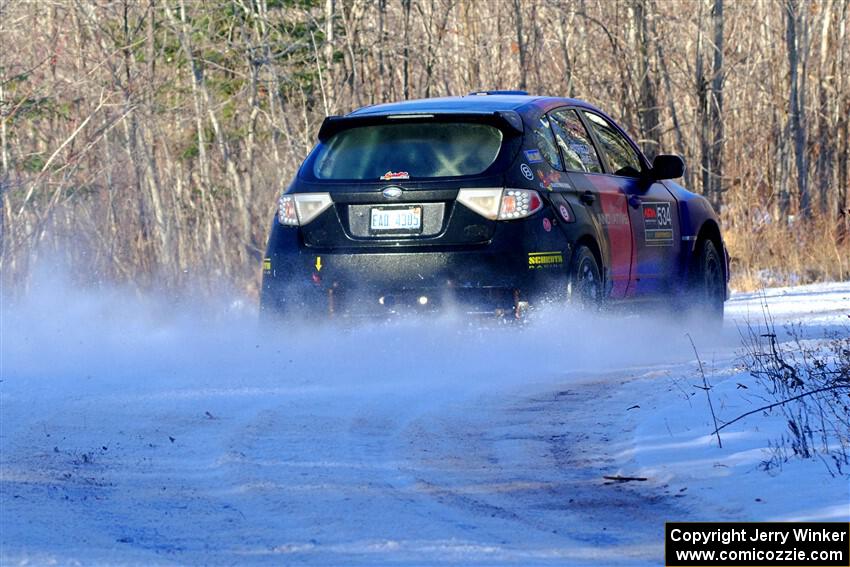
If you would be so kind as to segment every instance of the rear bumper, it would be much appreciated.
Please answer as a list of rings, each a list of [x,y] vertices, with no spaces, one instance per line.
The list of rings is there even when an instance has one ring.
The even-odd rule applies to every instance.
[[[407,310],[422,311],[441,310],[449,306],[464,313],[479,314],[515,314],[524,304],[565,288],[569,262],[569,247],[561,243],[559,249],[539,250],[518,245],[500,246],[494,243],[469,249],[439,250],[422,249],[314,252],[301,247],[295,242],[270,246],[265,266],[261,304],[262,309],[352,315],[376,315]]]
[[[277,293],[274,287],[264,288],[261,306],[263,311],[271,314],[307,317],[381,318],[396,315],[452,312],[469,316],[519,318],[529,303],[520,296],[520,291],[501,288],[436,288],[372,290],[352,290],[341,286],[324,289],[301,290],[299,294],[293,294],[291,287],[286,294]]]

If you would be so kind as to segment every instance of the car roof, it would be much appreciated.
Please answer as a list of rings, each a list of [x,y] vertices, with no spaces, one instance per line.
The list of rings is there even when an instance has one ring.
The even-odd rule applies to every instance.
[[[464,96],[419,99],[380,104],[364,107],[351,112],[348,116],[357,116],[399,114],[442,113],[476,112],[489,113],[499,111],[520,111],[529,105],[548,110],[553,107],[571,105],[598,110],[587,102],[577,99],[557,97],[537,96],[509,94],[497,94],[489,95],[471,94]]]

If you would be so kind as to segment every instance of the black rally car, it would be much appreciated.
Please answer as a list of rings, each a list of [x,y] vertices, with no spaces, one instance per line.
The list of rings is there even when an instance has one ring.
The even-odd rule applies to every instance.
[[[377,315],[405,310],[431,310],[448,304],[467,313],[520,316],[526,308],[544,302],[578,298],[590,302],[676,299],[702,306],[715,317],[722,317],[728,278],[728,263],[717,217],[707,201],[670,180],[682,176],[684,165],[680,157],[660,155],[650,165],[632,140],[605,113],[583,101],[513,92],[488,92],[459,97],[417,100],[365,107],[342,117],[327,117],[319,131],[319,140],[282,196],[272,225],[264,267],[261,308],[264,313],[311,315]]]

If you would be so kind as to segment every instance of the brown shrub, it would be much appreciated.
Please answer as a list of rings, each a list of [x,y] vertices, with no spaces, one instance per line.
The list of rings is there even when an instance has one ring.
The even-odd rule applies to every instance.
[[[795,285],[824,281],[842,281],[850,278],[850,243],[845,218],[831,222],[821,218],[810,220],[795,219],[784,223],[771,220],[766,214],[762,219],[733,219],[725,229],[724,236],[731,260],[731,284],[732,289],[748,291],[764,287]]]

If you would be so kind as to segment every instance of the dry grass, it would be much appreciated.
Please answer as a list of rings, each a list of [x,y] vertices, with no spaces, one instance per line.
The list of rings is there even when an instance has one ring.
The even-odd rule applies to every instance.
[[[795,285],[824,281],[842,281],[850,278],[850,232],[845,222],[836,223],[820,220],[798,221],[786,224],[774,222],[764,223],[754,223],[748,226],[726,226],[724,236],[731,259],[731,287],[736,290],[749,291],[764,287]]]

